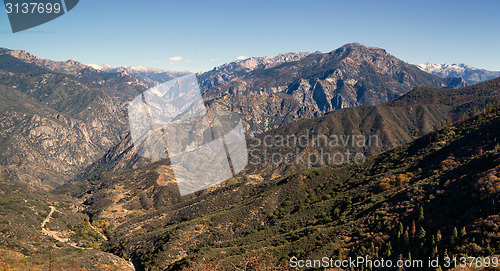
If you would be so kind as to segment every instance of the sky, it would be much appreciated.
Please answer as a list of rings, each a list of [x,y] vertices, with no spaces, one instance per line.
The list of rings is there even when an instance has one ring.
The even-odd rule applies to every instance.
[[[266,56],[273,56],[283,52],[329,52],[347,43],[357,42],[370,46],[380,47],[404,61],[415,64],[428,62],[437,63],[462,63],[490,70],[500,70],[500,16],[498,16],[500,1],[460,1],[407,1],[403,0],[385,1],[286,0],[246,1],[196,1],[188,0],[178,1],[156,0],[141,1],[119,0],[80,0],[79,4],[67,14],[40,26],[22,32],[12,33],[5,9],[0,9],[0,47],[19,50],[23,49],[40,57],[61,61],[72,59],[88,64],[110,64],[116,66],[128,66],[141,65],[172,70],[206,71],[239,58]]]

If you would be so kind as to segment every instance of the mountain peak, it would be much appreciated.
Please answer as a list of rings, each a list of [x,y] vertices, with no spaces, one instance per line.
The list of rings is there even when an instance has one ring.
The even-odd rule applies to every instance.
[[[352,42],[354,43],[348,43],[340,47],[341,48],[345,48],[343,47],[348,48],[372,48],[370,47],[365,45],[357,42]]]
[[[342,60],[348,58],[355,62],[362,63],[360,62],[370,63],[383,61],[385,63],[399,63],[402,61],[397,58],[387,53],[386,49],[382,49],[377,47],[371,47],[358,43],[350,43],[345,45],[335,50],[331,51],[328,55],[337,60]],[[382,64],[380,63],[376,66],[381,66]]]
[[[387,53],[385,49],[380,48],[376,47],[372,47],[359,43],[348,43],[333,51],[332,52],[354,51],[358,51],[373,52]]]
[[[24,61],[30,61],[28,62],[37,61],[43,61],[40,58],[24,50],[12,50],[4,48],[1,49],[4,49],[0,52],[3,54],[7,54]]]

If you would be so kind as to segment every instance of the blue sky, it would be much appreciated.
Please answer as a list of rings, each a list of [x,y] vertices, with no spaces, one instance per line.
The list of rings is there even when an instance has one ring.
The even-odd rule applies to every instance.
[[[272,56],[282,52],[299,51],[315,51],[330,52],[346,43],[357,42],[386,49],[390,53],[405,61],[412,63],[463,63],[491,70],[500,70],[500,31],[499,1],[332,1],[277,1],[174,1],[156,0],[140,1],[118,0],[80,0],[80,4],[64,16],[30,30],[12,34],[4,8],[0,13],[0,46],[12,49],[23,49],[43,58],[58,60],[72,59],[85,63],[121,65],[143,65],[174,70],[205,71],[234,60],[240,56]]]

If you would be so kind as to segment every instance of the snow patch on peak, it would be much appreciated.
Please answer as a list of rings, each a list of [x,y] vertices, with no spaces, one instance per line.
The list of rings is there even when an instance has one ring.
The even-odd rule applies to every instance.
[[[465,70],[480,70],[462,63],[458,64],[438,64],[428,63],[430,62],[423,64],[417,64],[418,67],[422,70],[428,72],[443,72],[441,73],[459,72],[457,73],[465,72]]]
[[[100,70],[106,72],[112,72],[125,71],[131,73],[173,73],[180,73],[184,74],[188,72],[184,71],[173,71],[165,69],[157,68],[153,68],[141,65],[133,66],[114,66],[107,64],[87,64],[87,66],[89,66],[95,69]]]
[[[456,78],[461,77],[470,85],[500,77],[500,72],[492,71],[488,71],[483,69],[479,69],[462,63],[456,64],[437,64],[426,62],[428,63],[415,65],[422,70],[431,74],[439,76],[443,78]]]
[[[105,71],[111,69],[115,68],[116,67],[106,64],[101,65],[97,64],[86,64],[86,65],[91,67],[97,70]]]

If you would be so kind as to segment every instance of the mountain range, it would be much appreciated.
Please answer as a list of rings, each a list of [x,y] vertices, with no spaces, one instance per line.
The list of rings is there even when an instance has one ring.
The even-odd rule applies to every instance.
[[[494,255],[499,252],[498,160],[500,78],[467,87],[463,76],[441,78],[396,58],[383,49],[352,43],[327,53],[286,53],[273,57],[253,58],[232,62],[197,75],[206,106],[213,110],[224,110],[240,113],[246,130],[250,163],[240,174],[217,186],[182,197],[178,193],[172,168],[168,160],[153,161],[138,156],[132,144],[127,119],[127,103],[149,88],[187,73],[138,67],[88,66],[72,60],[58,62],[39,58],[26,52],[0,48],[0,207],[0,269],[15,265],[20,268],[49,270],[52,266],[64,270],[99,267],[111,270],[209,270],[225,268],[262,269],[272,266],[285,270],[289,256],[314,257],[325,254],[341,258],[362,254],[374,257],[403,258],[454,255]],[[304,161],[300,163],[264,163],[263,152],[310,157],[322,153],[346,153],[360,153],[365,159],[362,164]],[[356,135],[364,135],[378,139],[374,145],[304,146],[276,144],[278,136],[291,136],[313,142],[315,138],[337,136],[344,139]],[[457,242],[456,227],[462,239]]]
[[[42,59],[23,51],[0,49],[2,79],[4,114],[1,147],[4,151],[2,165],[8,169],[4,174],[30,183],[49,187],[66,181],[74,177],[127,135],[126,107],[128,102],[148,87],[147,83],[154,85],[170,78],[185,74],[140,68],[117,68],[116,72],[104,72],[71,60],[60,62]],[[366,104],[377,104],[396,98],[418,85],[448,86],[446,80],[423,72],[414,66],[400,60],[380,49],[357,44],[349,44],[329,53],[298,53],[282,54],[272,58],[251,58],[221,67],[198,76],[206,104],[213,109],[232,111],[240,114],[248,131],[267,131],[302,118],[318,117],[336,109]],[[141,81],[130,73],[143,74]],[[29,173],[28,167],[35,168],[34,173]],[[69,153],[80,153],[74,157]],[[157,74],[161,79],[150,74]]]
[[[247,129],[261,132],[276,128],[291,121],[301,118],[310,118],[320,116],[337,109],[361,105],[373,105],[382,103],[400,96],[415,87],[421,85],[452,88],[463,87],[467,83],[460,78],[440,78],[421,71],[415,66],[404,62],[389,54],[385,50],[352,43],[326,54],[319,52],[312,53],[298,52],[280,54],[274,57],[253,57],[229,63],[197,75],[206,104],[217,110],[225,110],[237,112],[242,116]],[[169,71],[142,67],[121,67],[115,68],[108,65],[92,65],[93,67],[109,72],[125,71],[151,86],[155,85],[182,74]],[[279,78],[278,82],[273,78]]]
[[[490,71],[482,69],[475,68],[471,66],[464,64],[440,64],[427,63],[423,64],[418,64],[417,66],[424,71],[445,78],[455,78],[462,77],[468,85],[473,85],[485,81],[500,77],[500,71]]]
[[[289,53],[283,53],[273,57],[265,56],[267,57],[251,57],[243,60],[239,60],[216,67],[213,70],[198,74],[198,79],[203,90],[205,90],[244,75],[247,73],[257,69],[266,69],[274,67],[280,64],[299,60],[311,54],[310,53],[304,52],[293,52]]]
[[[207,104],[214,109],[236,112],[241,115],[249,130],[264,131],[277,128],[296,119],[317,117],[337,109],[363,105],[373,105],[380,104],[398,97],[418,86],[429,86],[453,88],[465,86],[465,82],[454,80],[445,79],[425,73],[415,66],[400,60],[381,49],[355,43],[345,45],[329,53],[316,53],[307,55],[297,60],[288,61],[271,67],[252,70],[244,75],[206,89],[211,83],[206,87],[202,78],[201,88],[205,89],[204,96]]]
[[[173,71],[165,69],[152,68],[144,66],[122,66],[116,67],[109,65],[105,65],[89,64],[88,66],[101,71],[108,73],[124,73],[132,76],[143,82],[149,86],[147,87],[152,87],[165,82],[181,76],[189,74],[189,72],[185,71]]]

